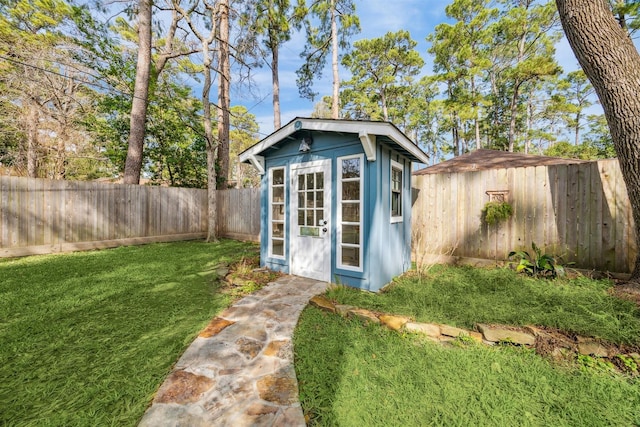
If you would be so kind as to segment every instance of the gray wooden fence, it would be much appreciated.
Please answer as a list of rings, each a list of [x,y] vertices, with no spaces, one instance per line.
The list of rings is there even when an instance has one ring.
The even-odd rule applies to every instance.
[[[413,208],[413,240],[414,256],[419,262],[450,261],[461,258],[492,260],[505,260],[510,250],[529,249],[534,241],[544,252],[559,255],[579,268],[624,273],[631,272],[637,251],[633,221],[625,186],[617,160],[604,160],[582,164],[502,169],[462,173],[449,173],[413,176],[413,186],[416,193]],[[506,196],[514,210],[513,216],[499,227],[488,226],[481,221],[481,210],[489,199],[488,191],[508,192]]]
[[[222,236],[240,240],[244,240],[259,241],[260,229],[260,192],[259,188],[251,188],[249,189],[233,189],[217,191],[218,234]]]
[[[133,244],[194,239],[205,237],[208,224],[206,190],[198,189],[175,188],[34,179],[2,176],[0,180],[0,256],[15,256],[110,247]],[[218,192],[218,234],[223,236],[257,241],[259,233],[259,208],[254,208],[260,197],[255,189],[243,190],[226,190]],[[238,216],[244,216],[246,221],[239,221]]]
[[[622,273],[631,272],[637,251],[633,221],[625,186],[616,159],[583,164],[531,167],[413,176],[414,197],[412,220],[414,260],[421,262],[439,262],[457,260],[504,260],[510,250],[529,249],[533,241],[545,252],[562,256],[566,262],[575,262],[575,267]],[[108,247],[130,244],[203,238],[208,228],[206,190],[43,180],[0,176],[0,256],[13,256]],[[260,197],[258,189],[218,190],[218,234],[225,237],[258,241],[260,232]],[[489,226],[481,222],[481,211],[493,191],[505,192],[515,212],[507,222],[497,227]]]

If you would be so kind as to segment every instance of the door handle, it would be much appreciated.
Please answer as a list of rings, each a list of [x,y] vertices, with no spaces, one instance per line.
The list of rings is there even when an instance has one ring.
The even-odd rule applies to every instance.
[[[322,229],[322,230],[325,234],[328,230],[326,227]]]

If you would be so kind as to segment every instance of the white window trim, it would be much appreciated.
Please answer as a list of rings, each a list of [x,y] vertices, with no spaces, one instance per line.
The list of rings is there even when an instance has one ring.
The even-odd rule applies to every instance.
[[[363,266],[364,262],[363,255],[364,208],[363,210],[364,188],[364,156],[361,154],[338,157],[336,160],[336,175],[337,181],[336,198],[337,206],[336,211],[337,215],[336,226],[336,245],[337,249],[336,260],[336,267],[342,270],[358,272],[363,272]],[[360,225],[359,244],[343,244],[342,241],[342,176],[342,161],[356,158],[360,160],[360,178],[359,176],[360,190],[359,192],[360,196],[359,205],[360,219],[359,223],[348,222],[348,225]],[[358,267],[342,264],[342,247],[358,247],[360,264]]]
[[[390,161],[389,178],[389,197],[390,219],[390,223],[398,223],[403,222],[404,216],[404,182],[405,176],[404,165],[396,161],[392,160]],[[401,215],[395,217],[392,212],[392,204],[393,182],[392,183],[393,175],[393,169],[399,169],[402,175],[401,177],[400,200],[400,205]]]
[[[286,189],[288,180],[287,179],[287,172],[286,167],[280,166],[269,168],[268,175],[268,240],[268,256],[272,258],[285,260],[287,252],[286,243],[286,223],[287,217],[286,213],[287,209],[287,193]],[[273,172],[277,170],[283,170],[284,177],[283,178],[283,193],[284,219],[282,220],[283,226],[283,238],[276,238],[276,240],[283,240],[283,254],[281,255],[274,254],[272,251],[273,245],[273,198]]]

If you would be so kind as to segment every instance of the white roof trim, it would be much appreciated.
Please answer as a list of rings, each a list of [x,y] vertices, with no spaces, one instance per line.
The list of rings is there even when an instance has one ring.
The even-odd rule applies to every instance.
[[[254,167],[258,172],[262,176],[265,172],[265,160],[263,156],[255,155],[251,155],[248,159],[248,160]]]
[[[366,133],[362,131],[359,134],[359,138],[361,142],[366,155],[368,161],[376,161],[376,135]]]
[[[408,138],[394,126],[390,123],[386,122],[355,121],[349,120],[311,119],[309,118],[296,118],[286,125],[245,151],[238,156],[241,162],[249,162],[251,157],[261,154],[265,150],[299,130],[351,133],[358,135],[364,134],[371,135],[385,136],[391,139],[421,162],[427,164],[429,160],[427,155]],[[367,151],[367,159],[370,155]]]

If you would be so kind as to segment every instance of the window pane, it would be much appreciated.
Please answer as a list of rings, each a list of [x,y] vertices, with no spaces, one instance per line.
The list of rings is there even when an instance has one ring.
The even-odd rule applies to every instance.
[[[318,208],[322,208],[324,205],[324,199],[323,201],[324,196],[324,192],[322,191],[318,191],[314,194],[316,194],[315,201],[316,199],[316,205],[314,205]]]
[[[305,175],[299,175],[298,178],[298,189],[300,190],[304,190],[305,188]]]
[[[314,189],[314,174],[312,173],[306,175],[307,179],[307,189]]]
[[[298,207],[303,208],[301,207],[305,207],[305,193],[303,192],[299,192],[298,195]]]
[[[313,208],[314,206],[314,192],[309,192],[307,193],[306,194],[306,207],[309,208]]]
[[[320,224],[321,226],[320,221],[324,220],[324,210],[322,209],[317,209],[316,212],[316,216],[317,224],[315,225],[320,226]]]
[[[273,177],[272,181],[273,185],[280,185],[284,184],[284,169],[275,169],[277,170],[273,170]]]
[[[273,240],[272,243],[272,254],[275,255],[284,256],[284,241],[282,240]]]
[[[360,208],[359,203],[343,203],[342,208],[342,221],[347,222],[360,222]]]
[[[319,189],[323,189],[324,181],[324,174],[323,172],[320,172],[316,173],[316,188]]]
[[[353,182],[342,182],[342,200],[348,200],[359,201],[360,197],[360,181],[355,181]]]
[[[359,244],[360,232],[360,225],[342,225],[342,243]]]
[[[272,201],[275,202],[284,202],[284,187],[276,187],[272,188]]]
[[[305,211],[304,209],[300,209],[299,211],[298,209],[298,225],[305,225]]]
[[[402,185],[401,186],[402,181],[402,173],[400,170],[393,168],[392,171],[392,189],[400,192]]]
[[[342,178],[355,178],[360,176],[360,158],[356,158],[352,159],[342,160]]]
[[[272,208],[272,219],[275,220],[284,220],[284,205],[273,205]]]
[[[342,247],[342,264],[348,266],[359,267],[360,265],[359,252],[359,248],[347,247]]]
[[[285,224],[281,223],[272,222],[272,236],[275,237],[284,237],[284,225]]]
[[[401,216],[401,193],[393,192],[391,196],[391,212],[392,216]]]
[[[306,225],[311,226],[315,226],[316,224],[314,220],[314,210],[310,209],[311,210],[307,210],[306,215]]]

